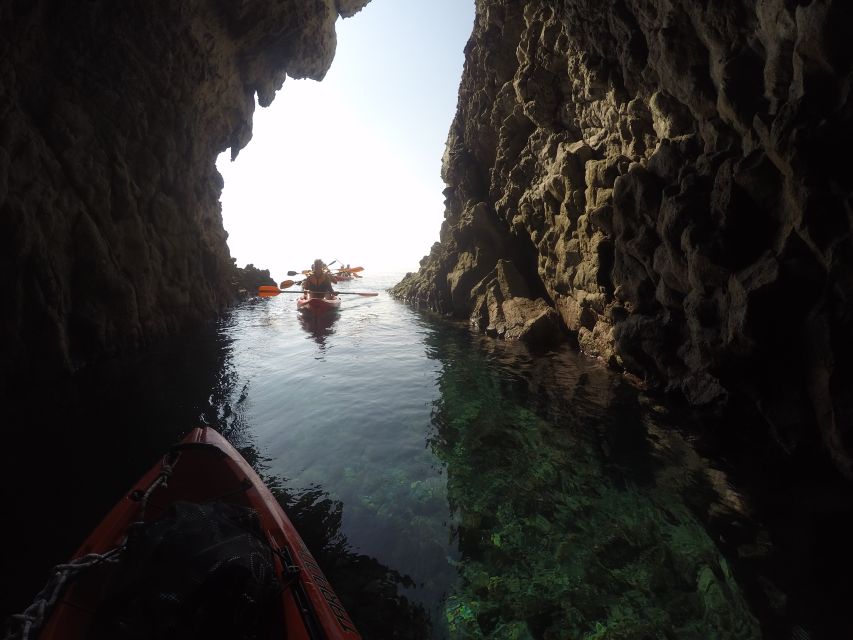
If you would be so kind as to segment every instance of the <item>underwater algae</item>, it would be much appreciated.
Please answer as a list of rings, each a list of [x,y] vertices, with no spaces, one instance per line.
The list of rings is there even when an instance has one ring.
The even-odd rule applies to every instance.
[[[448,358],[440,379],[441,396],[434,406],[432,449],[446,464],[448,501],[455,517],[461,558],[456,567],[460,578],[444,603],[446,620],[451,638],[621,640],[656,638],[748,639],[761,637],[758,623],[750,612],[726,562],[704,528],[677,493],[650,480],[617,477],[608,469],[589,416],[582,418],[567,411],[551,411],[544,417],[531,411],[528,383],[521,377],[470,358]]]

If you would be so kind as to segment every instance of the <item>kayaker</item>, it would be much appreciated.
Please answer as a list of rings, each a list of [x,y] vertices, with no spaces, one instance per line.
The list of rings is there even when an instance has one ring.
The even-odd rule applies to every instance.
[[[311,271],[302,282],[302,287],[305,292],[307,298],[307,292],[315,293],[330,294],[334,295],[335,293],[328,268],[322,260],[318,258],[314,261]],[[311,296],[315,298],[321,296]]]

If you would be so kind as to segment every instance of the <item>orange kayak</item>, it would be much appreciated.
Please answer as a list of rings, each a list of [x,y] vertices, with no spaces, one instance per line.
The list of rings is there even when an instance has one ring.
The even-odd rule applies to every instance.
[[[354,640],[361,638],[335,592],[279,503],[242,456],[214,429],[197,427],[166,454],[108,514],[73,556],[72,561],[114,556],[87,569],[72,579],[41,625],[41,640],[100,637],[263,638]]]
[[[308,298],[304,297],[297,298],[297,309],[300,311],[319,315],[340,310],[341,303],[341,299],[338,297],[329,298],[313,297]]]

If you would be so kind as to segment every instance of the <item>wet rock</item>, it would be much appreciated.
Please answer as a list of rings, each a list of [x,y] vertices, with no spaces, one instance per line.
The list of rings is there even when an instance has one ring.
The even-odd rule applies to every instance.
[[[520,274],[509,261],[499,260],[494,270],[471,290],[473,311],[470,318],[471,325],[489,335],[511,340],[518,340],[531,345],[542,346],[556,344],[562,341],[564,337],[557,313],[542,298],[530,299],[529,289]]]

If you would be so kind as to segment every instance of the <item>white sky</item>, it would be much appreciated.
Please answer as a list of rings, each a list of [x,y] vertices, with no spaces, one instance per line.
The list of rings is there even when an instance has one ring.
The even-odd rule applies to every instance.
[[[255,107],[253,138],[232,164],[229,151],[221,155],[216,164],[226,183],[221,198],[229,248],[239,267],[251,262],[257,267],[270,269],[274,279],[283,280],[287,270],[305,270],[316,257],[365,267],[365,272],[413,271],[438,237],[444,210],[440,169],[447,133],[454,115],[463,62],[463,49],[473,26],[474,0],[374,0],[353,18],[337,21],[338,44],[334,61],[323,82],[287,79],[269,108]]]

